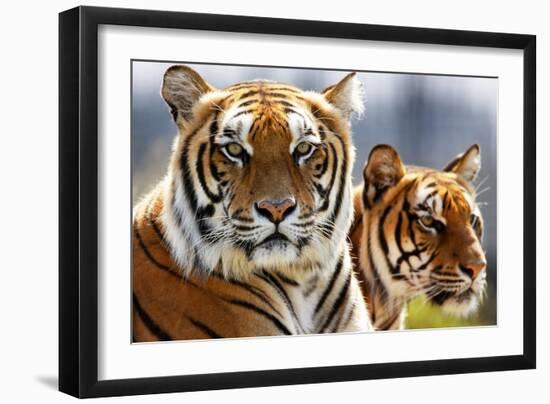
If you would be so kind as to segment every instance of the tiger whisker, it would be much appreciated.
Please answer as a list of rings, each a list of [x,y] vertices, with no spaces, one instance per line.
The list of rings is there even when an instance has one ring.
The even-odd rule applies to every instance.
[[[475,184],[475,191],[477,192],[478,190],[489,177],[489,175],[485,176],[483,179],[482,178],[476,186]]]
[[[482,190],[476,193],[476,197],[477,197],[487,191],[491,189],[491,187],[489,186],[482,189]]]
[[[225,219],[229,219],[228,217],[224,215],[219,215],[221,216],[215,216],[200,218],[195,219],[196,222],[199,222],[208,220]]]

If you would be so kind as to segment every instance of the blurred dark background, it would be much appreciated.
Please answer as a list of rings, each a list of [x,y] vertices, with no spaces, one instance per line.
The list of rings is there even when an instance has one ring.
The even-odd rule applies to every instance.
[[[380,142],[395,146],[405,163],[437,168],[441,168],[455,156],[474,143],[480,144],[482,153],[482,169],[476,181],[480,185],[478,198],[485,222],[484,246],[488,262],[488,295],[480,310],[469,318],[461,319],[445,315],[419,297],[410,304],[407,326],[413,328],[488,325],[496,325],[496,286],[497,276],[496,253],[496,185],[498,79],[492,78],[369,72],[361,72],[357,75],[364,85],[366,112],[362,119],[353,121],[353,134],[357,155],[353,172],[355,185],[360,183],[362,168],[371,148]],[[163,73],[172,63],[133,61],[132,66],[132,193],[134,204],[162,178],[167,168],[173,140],[177,131],[167,107],[160,95],[160,89]],[[267,79],[291,84],[301,88],[319,91],[339,81],[348,71],[339,71],[194,64],[184,63],[195,69],[213,86],[222,88],[240,81],[255,79]]]

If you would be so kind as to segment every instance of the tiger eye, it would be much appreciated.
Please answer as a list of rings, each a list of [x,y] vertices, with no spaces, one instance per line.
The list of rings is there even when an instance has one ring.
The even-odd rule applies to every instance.
[[[231,156],[236,157],[240,156],[243,151],[243,147],[240,145],[236,143],[231,143],[226,146],[227,153],[228,152]]]
[[[311,150],[312,146],[311,144],[306,142],[302,142],[296,147],[296,151],[300,154],[303,155],[308,154]]]
[[[431,227],[433,226],[435,221],[434,220],[432,216],[424,216],[419,219],[423,225],[427,227]]]

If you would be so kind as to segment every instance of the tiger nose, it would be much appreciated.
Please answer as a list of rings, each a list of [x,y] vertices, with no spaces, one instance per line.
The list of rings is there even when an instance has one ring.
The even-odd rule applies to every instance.
[[[486,268],[486,261],[483,259],[478,259],[480,260],[473,261],[465,265],[460,265],[460,269],[473,280],[475,280],[480,273]]]
[[[255,208],[260,215],[267,218],[267,219],[276,224],[280,223],[282,221],[295,210],[296,204],[294,198],[286,198],[282,200],[263,200],[255,204]]]

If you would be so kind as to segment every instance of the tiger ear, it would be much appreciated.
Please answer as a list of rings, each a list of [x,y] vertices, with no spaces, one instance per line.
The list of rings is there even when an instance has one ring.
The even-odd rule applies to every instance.
[[[365,208],[369,208],[390,188],[396,185],[405,174],[406,170],[398,153],[392,146],[386,145],[377,145],[371,150],[368,161],[363,170],[364,185],[363,194],[363,202]]]
[[[458,175],[468,182],[472,182],[477,176],[481,167],[481,160],[480,147],[478,144],[474,144],[467,149],[464,153],[459,155],[446,165],[443,171],[456,173]]]
[[[178,124],[184,124],[192,118],[193,107],[202,95],[215,90],[215,88],[205,81],[195,70],[183,65],[174,65],[167,69],[164,75],[161,92],[164,99],[169,106],[174,120]]]
[[[356,73],[350,73],[341,80],[340,82],[325,89],[322,93],[325,98],[328,102],[339,110],[346,119],[350,119],[353,114],[361,115],[364,110],[364,106],[363,99],[364,95],[363,86],[360,80],[357,78]]]

